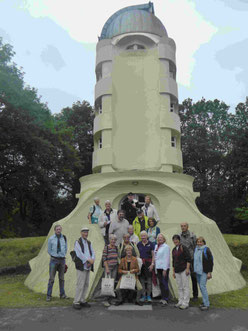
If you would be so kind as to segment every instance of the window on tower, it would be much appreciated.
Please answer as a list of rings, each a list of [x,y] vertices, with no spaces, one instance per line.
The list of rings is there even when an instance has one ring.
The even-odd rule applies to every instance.
[[[171,138],[171,146],[176,148],[176,142],[177,144],[176,138],[177,137],[173,136]]]
[[[98,148],[101,149],[102,147],[102,137],[100,137],[98,141]]]
[[[174,112],[174,103],[171,103],[170,106],[170,111],[173,112]]]
[[[129,50],[133,50],[144,49],[146,48],[142,45],[138,44],[131,44],[133,45],[130,45],[125,49]]]

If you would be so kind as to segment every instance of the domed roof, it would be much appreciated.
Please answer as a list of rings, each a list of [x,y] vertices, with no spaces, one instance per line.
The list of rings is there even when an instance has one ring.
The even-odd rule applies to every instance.
[[[143,32],[155,34],[162,37],[167,35],[166,29],[158,18],[154,14],[154,10],[153,5],[150,1],[148,4],[134,6],[130,6],[122,9],[118,11],[109,18],[105,24],[102,30],[101,35],[99,39],[111,39],[112,37],[126,33],[137,32]]]

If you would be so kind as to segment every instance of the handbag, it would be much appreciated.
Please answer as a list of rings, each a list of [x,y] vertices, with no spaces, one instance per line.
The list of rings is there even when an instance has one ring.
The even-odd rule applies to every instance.
[[[158,279],[157,281],[157,285],[154,285],[152,282],[152,297],[154,298],[160,296],[161,294],[160,285],[159,287]]]
[[[111,296],[115,297],[114,286],[114,278],[111,278],[107,276],[108,277],[102,278],[101,287],[101,296]]]
[[[120,289],[124,289],[135,290],[136,280],[135,275],[133,274],[127,273],[129,274],[123,274],[121,278],[120,287]]]
[[[140,275],[143,263],[141,258],[138,257],[136,258],[138,263],[139,269],[138,275]]]

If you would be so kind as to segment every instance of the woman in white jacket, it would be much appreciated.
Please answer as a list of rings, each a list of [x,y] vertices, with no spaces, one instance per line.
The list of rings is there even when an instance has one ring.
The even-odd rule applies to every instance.
[[[168,280],[169,282],[170,260],[170,247],[166,244],[166,240],[163,234],[159,233],[157,237],[157,244],[155,247],[154,253],[154,257],[152,263],[152,265],[156,267],[155,268],[157,272],[158,279],[161,292],[161,303],[164,307],[168,305],[169,293]]]

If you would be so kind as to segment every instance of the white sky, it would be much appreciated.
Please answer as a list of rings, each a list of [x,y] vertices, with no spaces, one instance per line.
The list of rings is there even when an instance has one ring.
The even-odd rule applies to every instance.
[[[97,39],[105,22],[113,13],[122,8],[131,5],[145,3],[145,1],[115,0],[100,1],[96,0],[87,1],[77,0],[0,0],[0,12],[6,14],[2,16],[0,23],[0,33],[5,41],[13,45],[16,52],[15,62],[19,65],[24,67],[26,82],[37,88],[52,111],[57,112],[63,107],[70,106],[73,101],[86,99],[93,105],[95,77],[94,72],[95,50]],[[193,0],[154,0],[155,14],[163,23],[170,37],[175,40],[177,47],[177,81],[179,85],[179,102],[190,96],[195,102],[203,97],[207,99],[217,98],[233,106],[239,102],[243,102],[248,92],[248,83],[246,79],[248,68],[245,58],[239,53],[239,49],[243,50],[248,48],[248,22],[247,18],[248,10],[248,1],[242,0]]]

